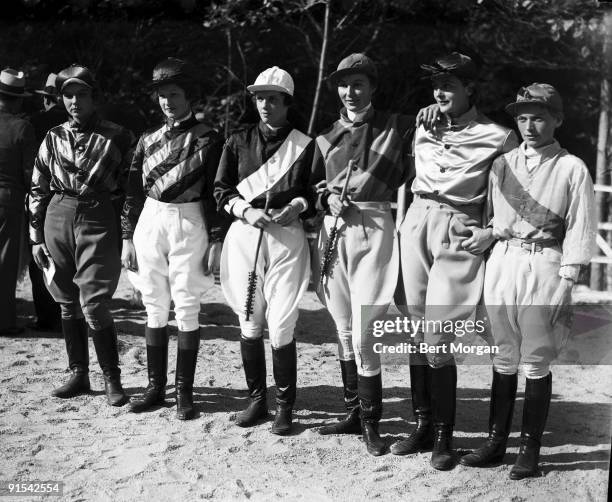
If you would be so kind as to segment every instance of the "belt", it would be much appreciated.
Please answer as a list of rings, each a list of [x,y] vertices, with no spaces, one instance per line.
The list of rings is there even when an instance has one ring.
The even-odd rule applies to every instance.
[[[358,202],[360,201],[353,202],[349,203],[359,209],[363,209],[365,210],[369,209],[380,210],[391,210],[391,203],[388,201],[366,201]]]
[[[449,200],[442,196],[437,195],[429,193],[423,194],[415,194],[416,198],[430,200],[437,203],[445,205],[462,212],[467,212],[473,210],[481,210],[483,203],[474,203],[460,204]]]
[[[528,241],[521,239],[517,238],[513,238],[508,240],[504,241],[508,246],[517,247],[533,252],[541,252],[545,248],[559,247],[559,242],[555,239],[548,239],[537,241]]]

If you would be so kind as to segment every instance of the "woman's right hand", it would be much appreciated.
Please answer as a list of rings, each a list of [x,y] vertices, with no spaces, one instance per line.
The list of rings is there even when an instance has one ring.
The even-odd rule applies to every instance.
[[[46,269],[49,265],[50,254],[44,242],[39,244],[34,244],[32,247],[32,255],[35,262],[39,269]]]
[[[257,228],[265,228],[272,222],[272,218],[268,215],[267,215],[265,211],[261,209],[252,208],[248,208],[243,214],[243,218],[251,225]]]
[[[330,211],[332,216],[340,216],[346,209],[349,205],[349,201],[345,199],[346,200],[341,200],[340,195],[332,193],[329,196],[327,201],[329,206]]]
[[[122,266],[128,270],[135,272],[138,272],[138,267],[135,248],[132,239],[124,239],[123,242],[121,257]]]

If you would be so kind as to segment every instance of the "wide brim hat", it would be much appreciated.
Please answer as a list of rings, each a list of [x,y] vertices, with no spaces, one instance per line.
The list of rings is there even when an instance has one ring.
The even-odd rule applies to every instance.
[[[376,82],[378,79],[378,71],[373,60],[364,54],[360,53],[353,53],[342,60],[338,65],[337,69],[328,76],[327,79],[335,83],[344,76],[351,74],[364,74]]]
[[[439,57],[431,64],[424,64],[419,67],[427,73],[421,78],[426,79],[432,79],[444,75],[453,75],[460,79],[464,79],[472,81],[477,79],[479,74],[478,66],[474,62],[471,57],[457,52],[452,53]]]
[[[543,106],[556,113],[563,113],[563,105],[561,97],[557,90],[551,84],[541,83],[533,83],[528,86],[521,87],[517,94],[516,101],[507,105],[504,109],[513,116],[517,115],[517,110],[521,107],[528,104],[537,104]]]
[[[0,93],[6,95],[14,97],[29,97],[33,95],[25,90],[25,76],[23,72],[15,70],[11,68],[6,68],[0,72]]]
[[[96,88],[96,81],[92,72],[86,67],[77,64],[73,64],[59,72],[56,78],[56,87],[59,93],[61,94],[66,86],[72,84],[78,84],[83,85],[92,89]]]
[[[294,94],[294,82],[290,74],[277,66],[275,66],[265,70],[259,74],[255,81],[252,85],[247,86],[247,90],[252,93],[267,91],[273,91],[285,93],[291,96]]]
[[[166,58],[157,64],[153,70],[151,82],[147,86],[148,90],[152,91],[163,85],[170,84],[176,84],[180,86],[187,84],[195,84],[196,80],[193,67],[187,61],[176,58]]]
[[[34,90],[35,93],[41,95],[54,97],[58,95],[58,90],[56,86],[57,74],[54,73],[50,73],[47,78],[44,89],[40,89]]]

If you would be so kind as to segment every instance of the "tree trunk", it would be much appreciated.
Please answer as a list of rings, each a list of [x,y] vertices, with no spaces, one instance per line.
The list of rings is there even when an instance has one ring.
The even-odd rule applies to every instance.
[[[607,28],[603,44],[603,59],[604,63],[600,91],[600,106],[595,183],[602,185],[606,183],[606,170],[607,160],[606,155],[609,130],[610,86],[610,66],[609,59],[612,55],[612,10],[604,13],[604,23]],[[590,287],[595,290],[612,289],[612,277],[608,277],[610,266],[606,265],[592,264],[591,269]],[[607,192],[596,191],[596,219],[598,223],[606,220],[607,207],[606,202]]]
[[[231,28],[226,28],[227,52],[228,50],[227,59],[227,75],[226,85],[227,87],[226,92],[225,115],[225,119],[224,132],[226,139],[229,135],[230,121],[230,102],[232,79],[232,70],[231,72],[232,64],[232,37]]]
[[[313,136],[315,132],[316,120],[323,78],[325,70],[327,49],[329,34],[329,24],[331,12],[331,0],[327,0],[325,4],[325,13],[322,44],[320,56],[317,82],[308,129],[308,134]]]

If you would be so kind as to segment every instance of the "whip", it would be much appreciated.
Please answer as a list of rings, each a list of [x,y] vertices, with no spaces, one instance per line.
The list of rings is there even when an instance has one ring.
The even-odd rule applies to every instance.
[[[253,268],[248,274],[248,280],[245,306],[246,318],[247,322],[250,318],[250,315],[254,313],[254,303],[257,280],[257,263],[263,236],[264,229],[260,228],[256,249]],[[270,192],[266,192],[266,200],[264,208],[264,211],[267,215],[267,212],[270,200]]]
[[[325,278],[330,272],[332,262],[337,245],[338,229],[338,224],[339,214],[334,218],[334,223],[330,230],[328,237],[325,244],[320,266],[320,279],[319,283],[322,287]],[[346,198],[346,194],[350,177],[353,170],[354,160],[350,160],[348,164],[348,170],[342,191],[340,197],[340,201],[343,202]]]

